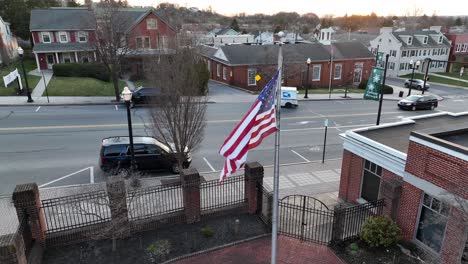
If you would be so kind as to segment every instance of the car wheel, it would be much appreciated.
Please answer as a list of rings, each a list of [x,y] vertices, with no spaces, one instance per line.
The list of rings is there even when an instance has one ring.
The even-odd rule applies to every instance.
[[[436,109],[435,108],[435,105],[433,103],[430,108],[432,110]]]
[[[422,86],[418,85],[417,88],[418,90],[422,90]]]
[[[414,104],[411,109],[412,111],[416,111],[416,106]]]
[[[178,174],[180,173],[180,169],[178,163],[173,163],[171,167],[171,172],[174,174]]]
[[[285,104],[285,107],[288,108],[292,108],[292,104],[288,102],[288,103]]]
[[[406,82],[404,85],[407,89],[409,86]]]

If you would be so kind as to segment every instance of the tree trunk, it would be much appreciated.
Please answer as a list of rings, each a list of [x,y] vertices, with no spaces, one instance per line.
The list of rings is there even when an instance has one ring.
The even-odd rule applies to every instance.
[[[120,95],[118,81],[119,81],[118,76],[118,75],[117,71],[113,68],[111,71],[111,76],[114,88],[116,100],[118,102],[120,102]]]

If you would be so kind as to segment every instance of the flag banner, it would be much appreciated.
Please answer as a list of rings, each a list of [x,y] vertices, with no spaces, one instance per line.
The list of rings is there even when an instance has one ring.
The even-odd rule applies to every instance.
[[[384,73],[384,69],[383,69],[379,67],[374,67],[371,73],[371,75],[367,83],[366,89],[364,95],[364,99],[369,100],[379,100],[380,93],[380,89],[382,82]]]
[[[220,175],[220,183],[228,177],[244,166],[247,159],[247,155],[249,150],[254,148],[261,144],[262,140],[269,135],[277,131],[276,120],[276,102],[279,74],[279,70],[267,84],[255,101],[253,105],[238,125],[234,129],[220,148],[219,153],[226,158],[223,168]]]
[[[377,52],[377,57],[376,66],[379,67],[383,68],[384,66],[384,52]]]

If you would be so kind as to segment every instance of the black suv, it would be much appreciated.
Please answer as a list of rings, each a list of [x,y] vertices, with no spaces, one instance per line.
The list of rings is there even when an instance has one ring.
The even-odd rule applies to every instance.
[[[152,137],[144,137],[138,136],[133,138],[134,144],[135,160],[138,170],[156,170],[167,169],[174,173],[178,174],[180,171],[174,152],[171,147],[166,145]],[[129,137],[127,136],[120,137],[110,137],[102,140],[99,164],[102,171],[107,172],[124,168],[129,168],[131,156],[130,154]],[[185,159],[182,166],[185,168],[189,167],[191,160],[191,153],[186,148]]]
[[[159,99],[164,100],[162,92],[158,88],[146,87],[139,87],[133,91],[131,104],[131,108],[137,105],[146,104],[148,104],[152,102],[156,102],[154,101]]]
[[[438,100],[435,96],[431,95],[412,95],[398,102],[398,107],[401,109],[411,110],[414,111],[418,109],[429,109],[434,110],[438,105]]]

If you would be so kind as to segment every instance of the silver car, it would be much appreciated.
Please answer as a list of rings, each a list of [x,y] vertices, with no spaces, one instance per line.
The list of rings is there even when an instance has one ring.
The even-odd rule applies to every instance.
[[[409,79],[405,81],[404,84],[405,87],[408,88],[411,86],[411,88],[415,88],[419,90],[422,90],[422,88],[424,85],[424,81],[420,79],[415,79],[411,80]],[[427,90],[431,87],[430,86],[428,82],[426,82],[424,91],[425,90]]]

